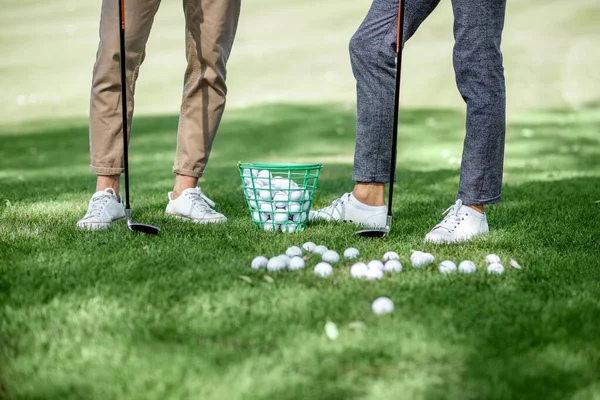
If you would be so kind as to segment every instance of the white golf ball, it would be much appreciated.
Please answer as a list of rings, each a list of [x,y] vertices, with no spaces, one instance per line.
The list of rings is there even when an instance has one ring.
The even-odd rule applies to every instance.
[[[281,210],[276,210],[274,214],[274,218],[273,218],[276,223],[283,223],[287,221],[289,216],[288,212],[284,210],[280,211]]]
[[[448,260],[444,260],[439,264],[438,269],[440,273],[444,274],[448,274],[456,271],[458,269],[457,268],[456,264],[452,261]]]
[[[308,190],[304,191],[304,197],[303,195],[304,200],[308,202],[310,200],[312,192],[310,191],[312,190]]]
[[[291,223],[286,225],[281,225],[281,229],[283,232],[292,233],[296,232],[298,225],[296,224]]]
[[[401,272],[402,270],[402,265],[400,261],[395,259],[391,259],[385,263],[383,271],[386,272]]]
[[[276,189],[288,189],[289,184],[290,186],[290,181],[284,178],[277,176],[276,176],[272,179],[271,184],[271,186]]]
[[[260,211],[264,212],[271,213],[274,211],[273,206],[271,203],[267,202],[260,202]]]
[[[302,254],[303,253],[301,248],[297,246],[290,246],[286,251],[286,255],[290,256],[291,257],[297,256],[301,256]]]
[[[360,262],[359,263],[355,263],[350,269],[350,273],[352,277],[361,279],[367,277],[368,270],[368,266],[364,263]]]
[[[302,199],[303,195],[302,191],[300,190],[291,190],[290,193],[289,198],[292,200],[297,201]]]
[[[271,191],[263,189],[258,192],[258,197],[264,200],[271,200]]]
[[[487,269],[488,274],[502,274],[504,271],[504,267],[502,264],[494,262],[489,265]]]
[[[372,304],[372,311],[376,314],[380,315],[382,314],[386,314],[390,313],[394,311],[394,304],[392,300],[386,297],[380,297],[376,299],[375,299],[373,303]]]
[[[263,268],[267,266],[268,260],[266,257],[262,256],[258,256],[254,258],[251,263],[251,268],[256,270],[257,269]]]
[[[383,256],[384,261],[395,260],[399,260],[399,255],[395,252],[391,251],[387,251]]]
[[[280,208],[284,208],[287,207],[288,203],[288,197],[286,193],[279,191],[281,192],[276,192],[273,198],[274,203],[276,207]]]
[[[286,267],[288,266],[291,259],[291,257],[285,254],[283,254],[278,256],[280,259],[284,261]]]
[[[367,279],[372,280],[378,280],[383,278],[384,274],[383,270],[382,270],[378,268],[368,268],[366,276]]]
[[[379,260],[372,260],[367,264],[369,269],[378,269],[382,271],[383,271],[384,267],[384,263]]]
[[[257,198],[256,193],[258,193],[258,191],[256,191],[250,188],[249,188],[247,189],[246,190],[246,194],[248,199],[253,200]]]
[[[267,270],[272,271],[278,271],[286,268],[286,261],[279,256],[275,256],[268,260],[267,266]]]
[[[464,260],[459,264],[458,268],[459,272],[469,274],[476,272],[476,266],[472,261],[468,260]]]
[[[314,273],[322,277],[326,277],[330,275],[333,271],[333,269],[331,265],[325,262],[321,262],[316,265],[314,269]]]
[[[292,214],[294,215],[290,215],[290,220],[297,223],[300,221],[300,215],[298,214]]]
[[[314,247],[312,252],[318,254],[322,256],[328,249],[326,246],[322,245],[317,245],[319,246]]]
[[[322,260],[331,264],[339,262],[340,258],[338,253],[336,251],[332,250],[326,250],[321,256]]]
[[[357,258],[360,254],[359,250],[355,248],[349,248],[345,250],[343,254],[345,259],[352,259]]]
[[[305,211],[309,211],[310,207],[310,201],[305,201],[303,205],[303,210]]]
[[[292,257],[289,263],[288,268],[291,270],[296,270],[303,269],[305,266],[305,262],[303,258],[298,256],[293,256],[295,257]]]
[[[258,174],[258,179],[255,179],[255,184],[262,186],[268,186],[269,182],[269,179],[273,177],[272,176],[271,173],[267,170],[260,170]]]
[[[485,262],[488,264],[497,263],[501,263],[501,260],[499,256],[495,254],[488,254],[485,258]]]
[[[307,242],[302,245],[302,247],[303,249],[308,252],[313,252],[313,251],[316,246],[316,244],[312,242]]]
[[[292,212],[296,213],[301,211],[302,208],[301,207],[300,203],[294,202],[293,202],[289,204],[289,211]]]
[[[416,251],[411,254],[410,258],[412,266],[418,268],[424,266],[425,266],[431,263],[435,260],[435,258],[432,254],[423,252],[421,251]]]
[[[279,229],[277,225],[273,225],[272,222],[268,222],[264,224],[263,229],[265,231],[269,231],[269,232],[278,230]]]
[[[249,200],[249,204],[252,209],[260,209],[260,205],[258,201],[254,200],[250,201]]]

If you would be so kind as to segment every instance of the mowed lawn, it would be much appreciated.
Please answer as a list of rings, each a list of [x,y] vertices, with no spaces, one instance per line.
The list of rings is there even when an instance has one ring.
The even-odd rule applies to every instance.
[[[202,186],[230,221],[219,226],[197,226],[164,217],[167,195],[171,187],[183,63],[180,3],[163,2],[140,79],[130,152],[133,219],[162,227],[159,237],[135,236],[121,222],[104,232],[78,232],[73,225],[84,213],[95,181],[88,168],[87,95],[97,36],[98,3],[9,1],[2,5],[0,39],[0,236],[0,399],[144,399],[343,400],[452,399],[600,399],[600,114],[596,52],[598,7],[592,1],[518,0],[509,3],[505,51],[509,106],[503,202],[487,210],[492,233],[471,243],[449,246],[424,245],[423,238],[455,198],[464,131],[464,110],[454,86],[451,67],[452,26],[449,2],[443,2],[407,47],[392,235],[381,241],[357,238],[351,225],[315,223],[298,234],[271,234],[254,229],[243,196],[236,161],[323,162],[314,207],[323,207],[350,188],[355,124],[353,84],[346,45],[370,1],[256,0],[244,3],[239,35],[230,63],[230,101]],[[350,261],[337,264],[331,277],[319,278],[311,272],[319,257],[310,258],[305,271],[255,272],[248,266],[255,255],[275,256],[309,240],[341,252],[352,245],[361,251],[360,261],[379,259],[388,250],[399,252],[404,271],[377,281],[358,281],[349,276]],[[426,250],[441,260],[473,260],[479,268],[475,275],[439,275],[435,265],[414,270],[408,260],[412,250]],[[483,259],[488,253],[500,254],[507,271],[501,276],[487,276]],[[392,298],[396,308],[392,315],[376,316],[371,311],[371,302],[380,295]],[[337,325],[340,337],[331,341],[323,329],[329,320]],[[508,266],[512,257],[524,267],[519,271]]]
[[[600,111],[532,113],[509,125],[504,202],[488,210],[492,234],[473,243],[450,246],[423,245],[423,236],[453,199],[458,177],[462,115],[451,111],[411,110],[402,114],[400,159],[392,235],[381,241],[356,238],[350,225],[314,224],[301,234],[272,234],[254,230],[246,208],[234,160],[325,161],[315,204],[321,207],[350,187],[354,113],[339,106],[281,106],[231,111],[223,124],[203,187],[231,221],[220,226],[198,226],[166,218],[163,213],[170,184],[176,116],[140,117],[134,124],[135,135],[131,147],[133,205],[135,220],[158,224],[163,230],[158,237],[135,236],[121,223],[104,232],[77,232],[73,224],[84,213],[92,182],[86,167],[86,120],[48,122],[2,130],[1,171],[1,337],[3,390],[15,399],[597,399],[600,395],[600,291],[598,127]],[[311,258],[305,271],[268,273],[248,268],[255,255],[273,256],[308,240],[342,251],[351,245],[360,249],[362,262],[381,257],[386,250],[399,252],[405,271],[371,283],[350,278],[348,261],[335,266],[334,274],[324,280],[311,272],[318,258]],[[474,260],[480,270],[474,275],[440,275],[434,266],[418,270],[408,264],[411,249],[428,250],[439,260]],[[487,276],[482,259],[489,253],[499,253],[508,271],[502,276]],[[370,310],[371,302],[382,294],[395,300],[395,314],[376,317]],[[334,342],[326,337],[323,327],[328,320],[337,324],[341,335]],[[510,269],[508,259],[518,259],[524,270]]]

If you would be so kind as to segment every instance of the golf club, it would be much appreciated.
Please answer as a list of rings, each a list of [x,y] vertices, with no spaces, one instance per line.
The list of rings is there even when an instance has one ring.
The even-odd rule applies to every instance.
[[[385,228],[377,229],[366,229],[357,231],[355,235],[374,238],[383,238],[390,232],[392,220],[392,210],[393,190],[396,164],[399,108],[400,92],[401,73],[403,40],[404,16],[404,0],[399,0],[398,21],[398,28],[396,48],[396,69],[395,92],[394,117],[393,124],[393,134],[391,152],[389,194],[387,212],[387,219]]]
[[[132,231],[155,235],[159,233],[160,228],[152,225],[132,222],[131,217],[131,212],[129,190],[128,146],[127,133],[128,132],[127,115],[126,65],[125,40],[125,17],[124,0],[119,0],[120,42],[120,59],[121,81],[121,98],[122,112],[123,128],[122,132],[124,149],[124,169],[125,181],[126,203],[125,211],[128,229]]]

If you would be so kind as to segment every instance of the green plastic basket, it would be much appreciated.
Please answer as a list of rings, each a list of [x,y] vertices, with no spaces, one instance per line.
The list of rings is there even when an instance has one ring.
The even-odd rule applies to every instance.
[[[245,198],[249,207],[251,218],[255,226],[266,231],[278,231],[290,233],[301,231],[305,229],[321,169],[323,164],[252,163],[239,162],[238,165]]]

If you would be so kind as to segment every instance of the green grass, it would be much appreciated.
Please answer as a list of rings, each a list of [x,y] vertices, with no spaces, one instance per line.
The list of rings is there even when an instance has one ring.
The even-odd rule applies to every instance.
[[[87,169],[87,127],[84,119],[1,127],[0,174],[1,211],[0,238],[0,344],[5,396],[15,399],[498,399],[600,399],[600,273],[598,240],[600,187],[598,109],[527,113],[509,126],[504,201],[488,211],[492,232],[485,238],[455,246],[423,245],[423,235],[439,219],[441,211],[452,202],[458,179],[458,165],[451,158],[460,156],[462,113],[439,110],[410,110],[403,113],[393,234],[382,242],[356,238],[352,226],[317,223],[298,234],[276,235],[252,229],[234,161],[325,161],[315,205],[322,207],[350,186],[354,114],[343,107],[283,105],[230,111],[223,123],[203,187],[231,220],[224,226],[196,226],[164,217],[163,210],[170,185],[177,117],[173,115],[140,117],[134,120],[131,156],[134,219],[157,224],[163,229],[159,237],[133,236],[121,223],[104,232],[77,232],[73,223],[84,213],[93,179]],[[350,245],[360,248],[362,261],[380,257],[387,249],[400,252],[405,271],[377,282],[357,281],[348,276],[348,263],[338,266],[330,279],[312,275],[313,258],[306,271],[270,273],[251,271],[248,264],[255,254],[275,255],[308,239],[341,251]],[[473,259],[480,270],[475,276],[442,276],[432,267],[417,271],[407,264],[411,248],[431,251],[439,259]],[[518,260],[525,269],[491,277],[483,272],[483,257],[490,252]],[[378,317],[369,311],[372,300],[381,294],[391,297],[397,306],[394,315]],[[331,342],[322,328],[329,319],[339,325],[340,338]]]

